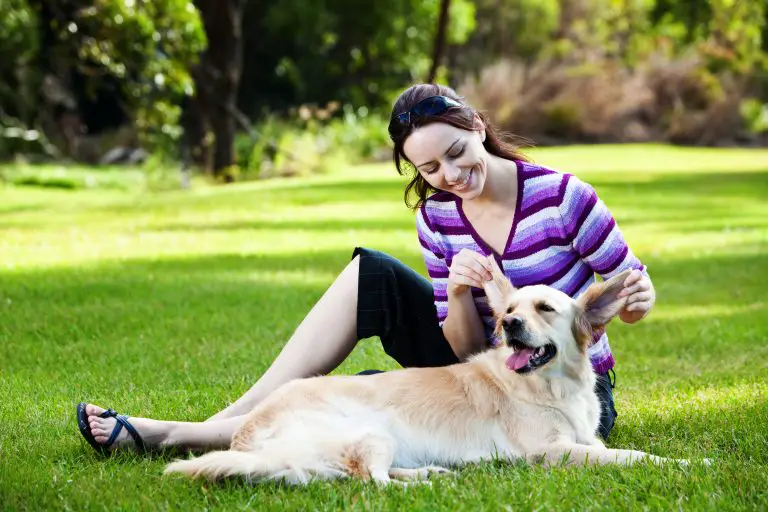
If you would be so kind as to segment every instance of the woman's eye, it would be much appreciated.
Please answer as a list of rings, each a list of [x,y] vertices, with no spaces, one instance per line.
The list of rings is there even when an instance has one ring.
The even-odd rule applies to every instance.
[[[464,147],[462,147],[462,148],[450,155],[448,156],[453,159],[454,159],[458,158],[463,155],[464,151]]]
[[[542,303],[538,305],[538,309],[543,312],[553,312],[555,311],[554,308],[553,308],[547,304],[543,303]]]

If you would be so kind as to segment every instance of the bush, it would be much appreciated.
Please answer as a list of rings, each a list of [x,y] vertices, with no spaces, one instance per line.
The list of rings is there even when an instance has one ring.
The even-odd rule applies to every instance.
[[[633,69],[616,60],[603,59],[586,64],[573,64],[558,60],[541,59],[529,65],[513,60],[503,60],[485,69],[477,79],[466,81],[459,89],[473,105],[487,112],[502,128],[544,144],[568,142],[635,142],[662,140],[677,143],[711,145],[744,142],[760,123],[762,109],[754,101],[750,102],[750,90],[745,80],[724,72],[716,75],[709,71],[702,59],[692,54],[673,59],[657,55]]]
[[[324,107],[304,106],[292,110],[288,118],[268,115],[254,127],[251,134],[239,133],[235,145],[237,164],[240,170],[239,179],[261,179],[278,176],[291,176],[326,172],[336,166],[348,163],[381,158],[388,153],[389,140],[385,122],[379,115],[370,115],[365,106],[355,110],[350,104],[340,108],[336,103],[330,103]]]
[[[768,104],[765,104],[758,100],[753,98],[749,98],[741,102],[739,109],[749,131],[755,134],[760,134],[768,132]]]

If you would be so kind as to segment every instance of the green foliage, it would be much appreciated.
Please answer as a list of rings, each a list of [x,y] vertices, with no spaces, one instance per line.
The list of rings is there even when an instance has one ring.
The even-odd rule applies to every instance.
[[[493,62],[500,56],[513,54],[523,59],[533,58],[547,47],[557,28],[560,11],[560,2],[556,0],[475,0],[476,28],[469,38],[465,48],[456,49],[457,56],[464,66],[475,69]]]
[[[768,104],[764,104],[760,100],[753,98],[749,98],[741,102],[740,111],[745,121],[750,132],[759,134],[768,132]]]
[[[286,0],[276,3],[253,2],[247,5],[244,17],[246,58],[244,62],[243,79],[258,81],[260,88],[241,91],[240,102],[246,112],[253,112],[256,106],[267,104],[273,109],[309,103],[323,104],[334,101],[377,109],[386,107],[393,94],[411,82],[424,80],[429,67],[439,8],[439,0],[414,1],[361,2],[357,0],[331,0],[324,2],[307,2],[303,0]],[[450,12],[448,40],[462,43],[474,27],[474,9],[470,0],[455,0]]]
[[[194,93],[190,70],[205,46],[205,36],[199,15],[192,2],[187,0],[93,0],[89,6],[78,10],[72,22],[59,32],[63,39],[76,45],[79,58],[98,71],[92,80],[98,80],[105,75],[118,79],[122,87],[129,112],[135,119],[137,128],[151,147],[172,151],[172,143],[182,134],[178,125],[180,97]]]
[[[732,70],[741,74],[749,73],[757,68],[768,64],[768,60],[762,50],[762,30],[768,21],[765,3],[755,0],[750,1],[722,0],[710,0],[713,15],[709,23],[709,36],[705,42],[704,53],[709,56],[711,66],[715,69],[723,68]]]
[[[459,45],[466,43],[469,38],[476,28],[476,7],[474,2],[470,0],[452,0],[450,5],[448,26],[446,37],[448,43]]]
[[[38,47],[37,18],[26,0],[3,0],[0,4],[0,65],[4,71],[12,70],[14,65],[28,62],[35,54]]]
[[[371,113],[367,107],[354,108],[350,103],[343,106],[340,113],[335,112],[340,108],[337,103],[331,103],[322,108],[303,106],[292,111],[292,116],[288,117],[274,114],[267,116],[254,127],[253,135],[240,134],[235,143],[238,166],[241,170],[240,176],[244,179],[258,179],[276,176],[287,176],[327,172],[348,162],[358,162],[381,156],[389,146],[386,122],[380,115]]]
[[[582,113],[579,104],[565,100],[556,100],[550,102],[543,106],[544,122],[543,130],[545,134],[571,140],[577,137],[583,132],[582,119]]]
[[[38,19],[26,0],[1,0],[0,5],[0,110],[4,110],[9,115],[20,118],[26,124],[32,116],[31,107],[38,83],[37,73],[32,69],[31,64],[37,53],[39,45]],[[2,124],[7,124],[4,118]]]
[[[708,65],[715,71],[731,71],[744,75],[764,67],[768,64],[764,50],[766,42],[762,40],[768,27],[768,3],[763,0],[738,1],[734,0],[708,0],[693,2],[686,2],[671,0],[658,0],[650,16],[657,34],[662,37],[678,52],[684,50],[694,43],[700,53],[708,59]]]

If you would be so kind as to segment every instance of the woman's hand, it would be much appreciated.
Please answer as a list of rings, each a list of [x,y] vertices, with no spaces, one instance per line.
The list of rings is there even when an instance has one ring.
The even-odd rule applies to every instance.
[[[619,313],[619,317],[623,322],[631,324],[640,320],[646,316],[652,308],[655,302],[655,291],[649,278],[638,270],[633,270],[626,279],[624,283],[624,289],[619,293],[619,297],[627,297],[627,301],[623,310]]]
[[[450,266],[447,289],[450,294],[456,295],[466,291],[471,287],[482,288],[484,282],[492,279],[492,267],[487,257],[479,253],[466,249],[462,249],[453,260]]]

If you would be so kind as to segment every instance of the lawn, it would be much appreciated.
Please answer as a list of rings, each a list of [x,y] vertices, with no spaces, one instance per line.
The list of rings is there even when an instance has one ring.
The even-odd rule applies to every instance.
[[[437,480],[432,487],[382,489],[356,482],[318,483],[299,490],[271,484],[252,487],[235,481],[213,486],[160,475],[168,456],[98,458],[77,433],[75,403],[85,399],[133,415],[165,419],[204,420],[245,391],[265,369],[300,320],[346,263],[355,245],[386,250],[425,274],[416,239],[413,215],[402,203],[403,180],[387,164],[363,165],[322,176],[157,193],[122,190],[54,190],[0,185],[0,510],[162,509],[289,510],[349,508],[379,510],[462,510],[701,509],[722,510],[765,509],[768,503],[768,209],[768,151],[627,146],[573,147],[532,151],[535,162],[573,172],[593,185],[614,214],[633,250],[648,266],[659,297],[653,314],[635,326],[612,323],[609,330],[616,359],[618,423],[608,445],[682,458],[711,457],[713,467],[557,468],[550,470],[518,464],[489,463],[462,470],[457,477]],[[395,368],[374,340],[365,340],[337,372],[349,373],[368,368]]]

